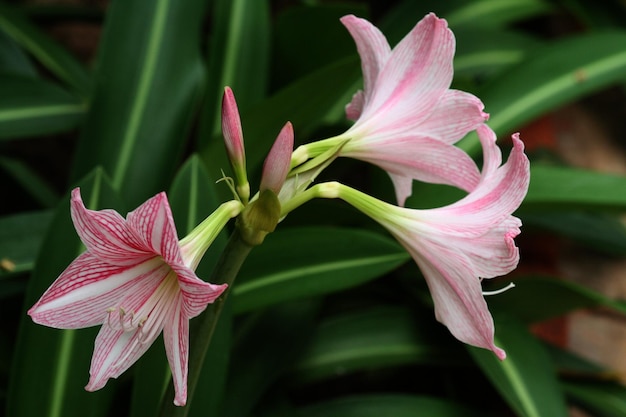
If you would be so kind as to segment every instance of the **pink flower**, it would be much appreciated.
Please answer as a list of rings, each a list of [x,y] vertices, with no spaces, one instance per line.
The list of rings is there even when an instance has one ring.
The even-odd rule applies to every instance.
[[[519,219],[511,215],[521,203],[527,191],[529,182],[529,163],[523,151],[523,144],[516,133],[513,137],[513,149],[508,161],[501,166],[501,153],[495,142],[495,134],[485,124],[477,129],[484,151],[484,164],[480,179],[474,190],[464,198],[450,205],[436,209],[418,210],[399,207],[385,203],[352,189],[343,189],[337,195],[370,216],[391,232],[412,256],[422,271],[433,297],[437,319],[446,325],[454,336],[465,343],[492,350],[501,360],[505,358],[505,352],[494,345],[494,325],[482,293],[481,280],[506,274],[515,268],[520,257],[513,239],[519,234],[521,223]]]
[[[194,272],[202,252],[194,234],[190,240],[179,243],[171,211],[165,193],[159,193],[123,218],[113,210],[92,211],[85,208],[78,188],[72,191],[71,212],[76,230],[87,250],[75,259],[28,312],[36,323],[56,328],[77,329],[103,324],[96,339],[87,391],[93,391],[102,388],[109,378],[116,378],[132,365],[149,347],[162,331],[176,393],[174,401],[175,405],[185,405],[187,394],[188,327],[189,319],[198,315],[226,289],[226,285],[213,285],[198,278]]]
[[[483,123],[488,117],[480,100],[471,94],[449,89],[453,76],[453,62],[455,39],[446,22],[432,14],[425,16],[392,50],[383,34],[369,22],[351,15],[344,16],[341,20],[354,39],[361,58],[365,90],[357,92],[346,108],[348,118],[357,122],[340,138],[351,138],[341,151],[341,155],[366,161],[379,166],[388,172],[395,186],[398,201],[401,206],[411,193],[413,179],[434,183],[453,185],[467,191],[474,190],[481,176],[469,155],[452,145]]]

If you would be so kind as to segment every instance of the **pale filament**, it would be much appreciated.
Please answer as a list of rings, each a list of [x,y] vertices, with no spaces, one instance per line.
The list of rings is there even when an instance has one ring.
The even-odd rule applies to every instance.
[[[506,286],[498,290],[490,291],[482,291],[482,294],[487,296],[500,294],[506,292],[506,291],[515,287],[515,283],[511,282]]]

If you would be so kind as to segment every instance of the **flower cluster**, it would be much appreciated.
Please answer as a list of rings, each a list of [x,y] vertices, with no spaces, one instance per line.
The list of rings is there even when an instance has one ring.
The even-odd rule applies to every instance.
[[[351,15],[340,19],[354,39],[362,64],[364,86],[346,107],[346,116],[355,123],[343,134],[294,148],[294,131],[290,122],[284,125],[266,159],[258,192],[251,196],[247,175],[242,126],[233,92],[226,87],[222,107],[222,131],[235,178],[229,181],[235,199],[223,204],[191,233],[179,242],[166,195],[158,194],[127,215],[126,219],[111,210],[91,211],[84,206],[78,188],[72,192],[71,212],[74,225],[86,249],[60,276],[28,312],[35,322],[53,327],[74,329],[102,324],[96,340],[87,390],[97,390],[129,368],[162,332],[176,392],[174,403],[181,406],[187,402],[188,322],[226,291],[226,284],[209,284],[195,275],[195,269],[209,245],[231,218],[237,218],[237,232],[250,245],[259,245],[287,214],[312,198],[340,198],[381,224],[405,247],[420,268],[433,297],[436,317],[462,342],[492,350],[502,360],[506,352],[494,345],[494,325],[483,296],[481,280],[507,274],[517,266],[519,255],[513,239],[519,234],[521,223],[513,214],[526,194],[529,181],[529,163],[518,135],[513,135],[513,150],[504,165],[494,132],[485,123],[488,118],[479,99],[468,93],[451,89],[455,39],[444,20],[430,13],[422,20],[392,49],[383,34],[369,22]],[[398,205],[389,204],[335,181],[311,186],[318,174],[339,157],[355,158],[376,165],[389,173],[395,189]],[[404,208],[414,180],[455,186],[468,194],[454,204],[426,210]],[[477,132],[483,151],[482,170],[456,143],[472,130]]]

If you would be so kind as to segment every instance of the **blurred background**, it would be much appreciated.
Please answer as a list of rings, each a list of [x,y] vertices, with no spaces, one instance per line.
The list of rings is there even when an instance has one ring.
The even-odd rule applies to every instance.
[[[501,364],[488,352],[462,346],[434,318],[431,299],[414,262],[380,227],[338,201],[314,201],[291,214],[245,264],[231,297],[190,415],[209,416],[437,416],[626,417],[626,178],[626,2],[617,0],[290,1],[286,0],[21,0],[0,2],[0,318],[0,405],[8,416],[155,416],[168,373],[159,340],[132,370],[97,393],[84,393],[95,329],[69,332],[39,328],[24,313],[81,249],[69,219],[68,191],[79,183],[96,208],[110,207],[124,213],[161,190],[168,191],[181,237],[230,195],[226,187],[214,183],[229,166],[221,142],[219,110],[224,85],[233,87],[242,117],[251,182],[255,187],[261,162],[282,125],[291,120],[299,144],[341,133],[349,126],[342,109],[362,83],[354,42],[337,19],[349,13],[370,19],[394,46],[428,11],[446,18],[457,39],[454,86],[482,98],[506,158],[511,133],[520,132],[531,161],[531,188],[517,214],[525,224],[518,240],[522,263],[513,274],[485,284],[486,289],[501,288],[513,280],[518,288],[487,299],[496,320],[496,341],[510,356]],[[339,160],[320,178],[342,181],[392,202],[392,187],[385,173],[359,162]],[[438,207],[463,196],[458,190],[416,183],[408,207]],[[476,136],[470,135],[458,144],[479,161],[481,154]],[[224,239],[208,254],[199,271],[209,275]]]

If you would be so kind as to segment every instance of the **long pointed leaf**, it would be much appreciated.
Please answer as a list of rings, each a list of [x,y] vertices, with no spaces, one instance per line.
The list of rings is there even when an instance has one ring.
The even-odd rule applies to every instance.
[[[529,323],[545,320],[565,314],[577,309],[601,306],[610,308],[616,312],[626,315],[626,302],[614,300],[580,285],[570,282],[555,278],[527,277],[520,277],[516,282],[516,288],[499,295],[490,299],[490,305],[493,310],[505,312]],[[528,308],[528,299],[533,299],[534,308]]]
[[[417,22],[423,16],[430,12],[434,12],[438,15],[447,19],[450,26],[454,31],[461,28],[477,28],[482,29],[487,28],[491,29],[504,27],[512,22],[526,18],[533,15],[545,13],[551,6],[543,0],[513,0],[509,1],[491,0],[478,0],[474,1],[458,0],[449,0],[444,2],[437,0],[425,0],[421,1],[405,0],[389,11],[380,23],[379,27],[387,36],[391,44],[397,43]]]
[[[34,78],[37,78],[37,73],[33,64],[24,51],[4,32],[0,31],[0,67],[4,73],[26,76]]]
[[[535,164],[531,168],[531,181],[528,192],[520,209],[525,210],[544,208],[566,208],[570,210],[574,208],[599,209],[624,209],[626,205],[626,179],[622,176],[602,173],[573,168]]]
[[[525,123],[546,112],[592,92],[622,80],[626,67],[626,52],[623,47],[626,42],[626,31],[611,31],[600,33],[591,33],[553,42],[538,50],[524,60],[523,64],[501,75],[484,86],[477,94],[485,102],[485,109],[491,116],[488,124],[501,136],[521,127]],[[459,145],[472,154],[478,154],[480,147],[477,137],[472,134]]]
[[[570,382],[562,384],[567,395],[576,403],[580,404],[585,408],[593,412],[595,416],[602,417],[622,417],[626,416],[626,389],[623,385],[616,383],[596,383],[574,382]]]
[[[87,97],[91,89],[91,77],[82,65],[63,48],[42,32],[18,12],[4,3],[0,3],[0,29],[12,38],[35,57],[51,72],[70,86],[83,97]]]
[[[394,269],[410,258],[406,251],[392,240],[375,233],[353,229],[309,227],[280,230],[268,236],[265,242],[251,253],[241,270],[233,291],[235,302],[235,312],[240,313],[283,301],[313,296],[338,291],[366,282]]]
[[[82,175],[96,165],[101,165],[111,176],[114,186],[121,191],[129,205],[134,206],[165,188],[172,176],[185,143],[185,136],[199,97],[199,91],[203,77],[199,32],[207,2],[199,0],[180,1],[174,0],[160,0],[152,2],[130,0],[112,3],[108,13],[96,73],[96,87],[77,151],[73,174],[74,178]]]
[[[313,341],[295,367],[295,372],[298,379],[304,381],[318,380],[334,376],[337,369],[348,372],[426,361],[430,363],[441,361],[450,362],[463,356],[461,350],[459,355],[456,345],[445,345],[446,336],[441,327],[435,326],[433,321],[416,319],[408,309],[377,306],[364,311],[358,311],[330,317],[321,323]]]
[[[266,310],[257,317],[250,317],[250,326],[243,326],[244,330],[237,337],[233,348],[228,382],[220,416],[239,417],[249,416],[270,385],[290,367],[309,341],[317,312],[319,308],[319,302],[314,301],[287,303]]]
[[[5,139],[51,133],[72,129],[82,120],[86,110],[86,105],[78,99],[54,84],[43,80],[28,77],[6,74],[2,74],[0,78],[0,125],[0,140]]]
[[[22,272],[31,270],[40,248],[43,237],[50,223],[52,214],[49,210],[27,213],[21,213],[0,218],[0,258],[4,263],[5,267],[0,269],[0,277],[12,272]]]
[[[208,142],[221,134],[221,100],[225,86],[230,86],[236,95],[240,112],[256,104],[267,94],[270,48],[270,26],[269,5],[267,0],[216,0],[213,8],[212,19],[214,31],[211,36],[206,99],[201,119],[200,149],[206,148]]]
[[[525,327],[515,320],[509,318],[496,321],[497,333],[495,343],[507,352],[507,358],[501,362],[492,352],[486,350],[467,346],[468,350],[499,392],[519,417],[564,417],[568,416],[564,395],[557,380],[555,370],[546,351],[540,343],[529,333]]]

